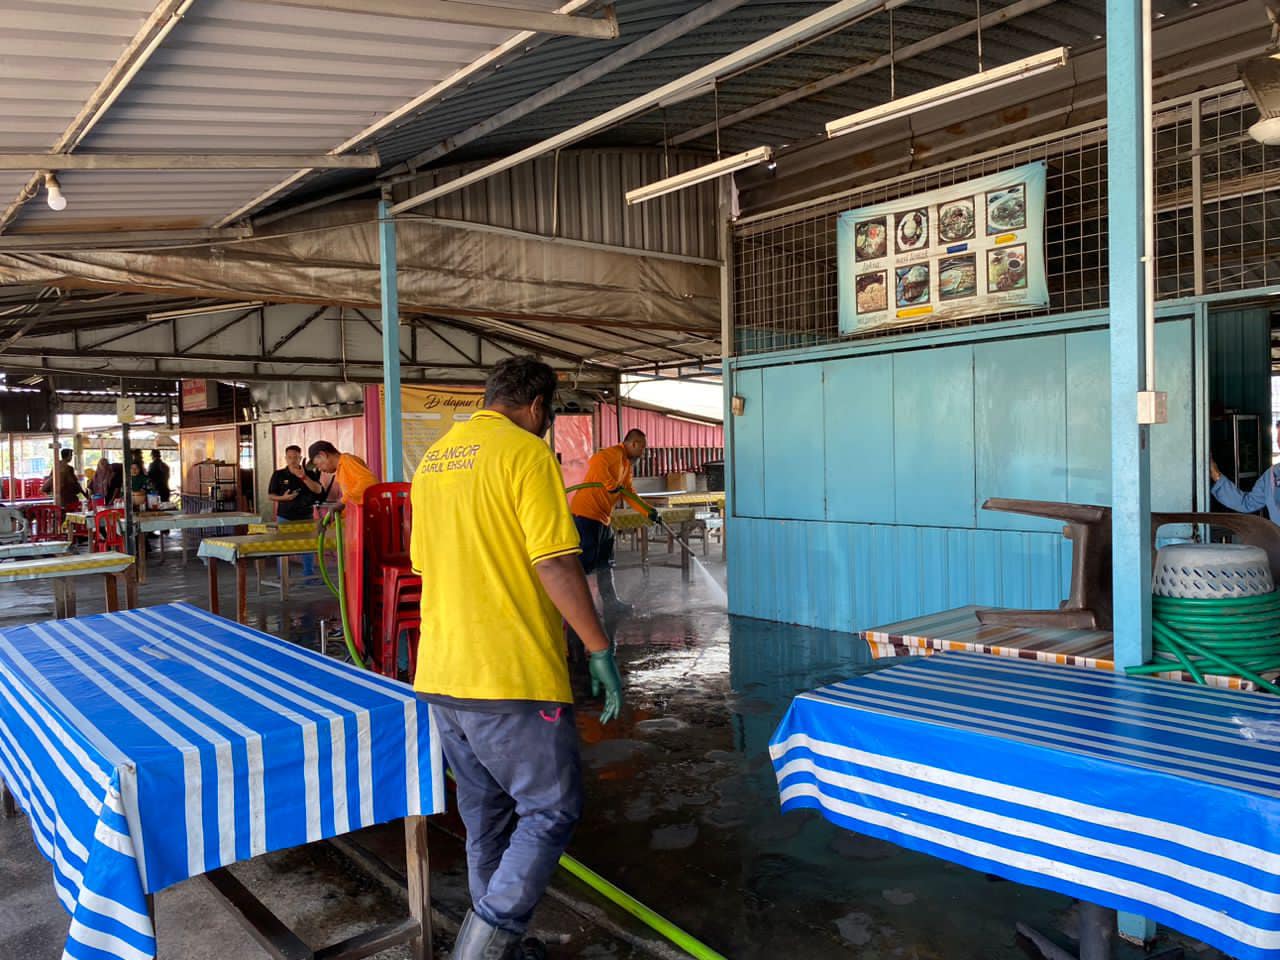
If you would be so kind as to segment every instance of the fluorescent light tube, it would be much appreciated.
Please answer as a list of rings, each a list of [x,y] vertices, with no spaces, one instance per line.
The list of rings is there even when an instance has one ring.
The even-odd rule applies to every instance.
[[[1067,47],[1061,47],[1002,66],[990,69],[835,120],[825,124],[828,138],[839,136],[892,120],[901,118],[975,94],[1064,66],[1068,61],[1069,53]]]
[[[773,155],[773,148],[766,146],[761,146],[637,188],[626,193],[626,203],[631,205],[643,202],[771,160]]]

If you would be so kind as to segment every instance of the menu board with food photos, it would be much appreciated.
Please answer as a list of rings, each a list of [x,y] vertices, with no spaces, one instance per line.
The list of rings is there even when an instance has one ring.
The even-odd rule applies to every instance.
[[[840,334],[846,335],[888,326],[901,326],[1047,306],[1048,300],[1043,245],[1046,165],[1041,161],[965,183],[840,214],[837,229]]]

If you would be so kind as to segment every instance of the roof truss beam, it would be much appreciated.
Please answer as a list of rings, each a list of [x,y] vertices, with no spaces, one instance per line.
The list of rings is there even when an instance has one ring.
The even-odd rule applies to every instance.
[[[376,151],[357,154],[128,154],[0,153],[0,170],[21,170],[34,169],[42,171],[119,170],[163,171],[170,170],[227,170],[276,169],[293,170],[303,166],[318,169],[377,169],[381,162]]]
[[[390,212],[396,216],[532,160],[587,138],[626,120],[714,82],[718,78],[754,65],[808,40],[886,8],[885,0],[839,0],[819,11],[713,62],[673,80],[600,115],[506,157],[413,196],[392,206]]]
[[[448,23],[471,26],[517,30],[583,38],[609,40],[618,37],[618,25],[612,7],[607,7],[605,17],[580,17],[507,6],[464,2],[460,0],[344,0],[253,0],[257,3],[378,16]]]

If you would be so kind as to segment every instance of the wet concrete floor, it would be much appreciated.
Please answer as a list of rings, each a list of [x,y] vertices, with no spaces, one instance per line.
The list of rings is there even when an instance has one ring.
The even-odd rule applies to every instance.
[[[1066,897],[1005,882],[836,827],[811,811],[781,815],[766,744],[792,695],[848,676],[869,662],[865,645],[851,636],[726,616],[723,600],[724,565],[710,558],[710,575],[686,585],[661,551],[645,571],[635,552],[619,552],[618,590],[636,609],[612,623],[628,693],[622,721],[602,727],[582,676],[576,677],[588,797],[587,810],[570,853],[725,956],[737,960],[856,957],[865,960],[1009,960],[1024,956],[1014,939],[1014,921],[1023,919],[1067,945],[1077,917]],[[388,826],[355,836],[360,849],[381,855],[390,868],[371,875],[322,845],[273,854],[235,867],[235,872],[310,942],[318,946],[398,916],[404,904],[393,892],[403,849],[398,829]],[[56,960],[67,925],[24,820],[0,821],[0,960]],[[534,921],[556,957],[598,960],[681,955],[571,878],[561,875]],[[256,960],[267,955],[215,904],[215,895],[197,881],[181,884],[157,897],[162,959]],[[286,605],[272,589],[250,596],[250,624],[268,632],[316,648],[319,619],[336,617],[336,604],[322,586],[295,589]],[[444,935],[437,939],[444,957],[452,925],[467,908],[459,823],[449,815],[434,819],[431,834],[433,893]],[[194,559],[184,567],[171,543],[141,589],[141,604],[186,600],[207,608],[205,569]],[[0,628],[53,616],[48,585],[0,586]],[[80,615],[104,609],[98,586],[86,578],[80,589]],[[1222,954],[1169,934],[1164,942],[1186,944],[1189,956],[1214,960]],[[223,575],[222,610],[234,610],[233,577]],[[1136,960],[1140,952],[1121,944],[1117,960]],[[408,955],[400,948],[378,955],[386,960]]]

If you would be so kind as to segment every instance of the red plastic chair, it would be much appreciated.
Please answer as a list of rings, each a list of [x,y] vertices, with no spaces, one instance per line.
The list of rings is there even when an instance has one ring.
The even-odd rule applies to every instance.
[[[411,522],[410,483],[377,483],[366,490],[363,502],[363,542],[371,608],[370,624],[377,624],[379,672],[387,676],[396,676],[400,636],[408,634],[410,668],[415,664],[422,588],[421,578],[412,572],[409,556]]]
[[[29,535],[32,542],[53,541],[63,539],[62,522],[62,509],[55,505],[37,505],[24,509],[28,522]]]
[[[9,477],[0,478],[0,500],[6,500],[17,499],[11,496],[11,481]]]
[[[27,478],[21,481],[22,485],[22,498],[28,500],[40,499],[43,495],[42,489],[43,483],[43,479],[39,478]]]
[[[104,509],[96,512],[93,518],[91,552],[126,552],[122,528],[125,512],[121,509]]]

